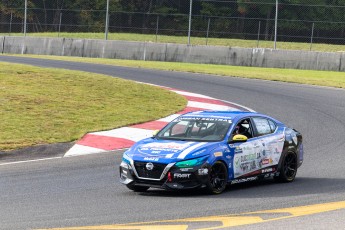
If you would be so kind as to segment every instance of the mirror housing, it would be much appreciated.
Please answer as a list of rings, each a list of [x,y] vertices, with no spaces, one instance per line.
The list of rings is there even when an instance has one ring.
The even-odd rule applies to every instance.
[[[232,140],[229,140],[229,143],[236,143],[245,142],[249,139],[244,135],[238,134],[234,136],[233,136]]]
[[[155,137],[159,131],[160,130],[156,130],[152,131],[152,137]]]

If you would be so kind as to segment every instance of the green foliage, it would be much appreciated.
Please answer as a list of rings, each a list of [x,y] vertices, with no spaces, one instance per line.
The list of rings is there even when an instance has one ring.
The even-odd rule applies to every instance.
[[[77,71],[61,70],[6,63],[0,63],[0,102],[1,106],[0,115],[0,150],[9,150],[21,147],[58,142],[68,142],[80,139],[86,132],[105,130],[156,119],[167,116],[183,109],[186,104],[186,99],[174,93],[160,88],[102,75]]]
[[[264,40],[272,40],[274,33],[274,21],[276,0],[264,0],[211,1],[193,0],[192,36],[205,36],[208,19],[211,18],[210,37],[236,38],[247,39],[255,39],[258,31],[258,23],[261,23],[261,34]],[[330,37],[327,41],[323,39],[314,41],[319,43],[330,42],[337,44],[342,44],[345,33],[344,23],[345,19],[345,0],[279,0],[278,30],[279,38],[284,41],[293,41],[306,42],[306,37],[310,37],[312,26],[315,22],[315,33],[319,38]],[[110,32],[120,32],[155,33],[157,17],[159,13],[159,34],[185,35],[188,27],[189,0],[110,0]],[[63,14],[61,31],[68,32],[104,32],[106,0],[28,0],[29,6],[28,14],[29,32],[43,32],[57,31],[61,13]],[[0,4],[0,32],[8,31],[7,27],[9,15],[13,14],[16,24],[14,30],[19,33],[22,29],[24,0],[11,1],[3,0]]]

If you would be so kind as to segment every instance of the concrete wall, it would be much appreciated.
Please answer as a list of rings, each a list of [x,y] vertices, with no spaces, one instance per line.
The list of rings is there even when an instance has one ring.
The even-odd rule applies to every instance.
[[[252,48],[237,48],[217,46],[191,46],[180,44],[168,44],[144,42],[114,41],[79,39],[57,38],[16,37],[15,37],[12,36],[8,37],[0,37],[0,53],[28,54],[55,55],[106,58],[160,61],[217,64],[240,66],[249,66],[279,68],[307,69],[320,70],[345,71],[345,52],[320,52],[285,50],[262,49]]]

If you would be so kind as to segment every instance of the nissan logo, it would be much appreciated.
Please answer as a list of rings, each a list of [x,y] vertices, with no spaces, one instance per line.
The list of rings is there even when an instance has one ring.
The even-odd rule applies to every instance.
[[[150,162],[146,164],[146,169],[151,171],[151,169],[152,171],[154,167],[153,163]]]

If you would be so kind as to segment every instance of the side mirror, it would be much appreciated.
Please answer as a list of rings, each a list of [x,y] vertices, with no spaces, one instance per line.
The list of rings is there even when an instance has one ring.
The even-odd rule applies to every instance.
[[[152,137],[155,137],[159,131],[160,130],[154,130],[152,133]]]
[[[229,143],[234,143],[245,142],[249,139],[247,137],[243,135],[238,134],[234,136],[233,136],[232,140],[229,140]]]

